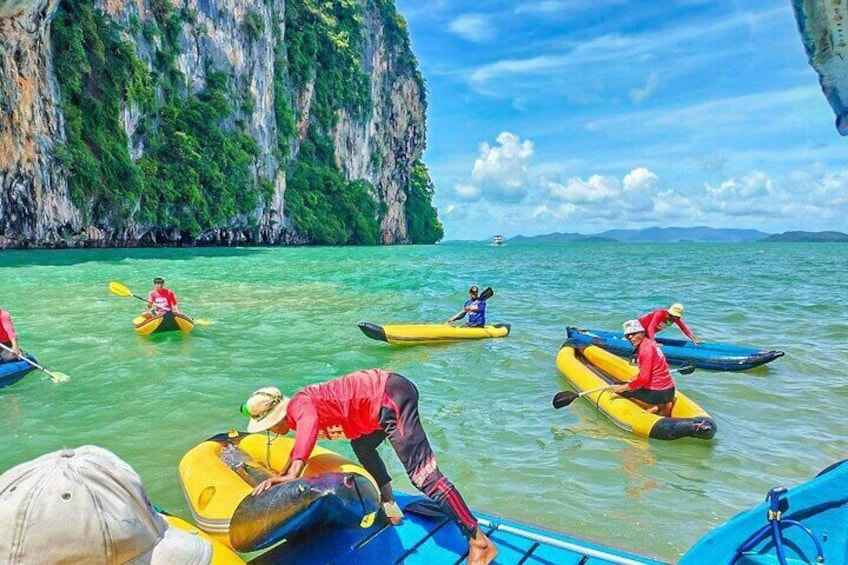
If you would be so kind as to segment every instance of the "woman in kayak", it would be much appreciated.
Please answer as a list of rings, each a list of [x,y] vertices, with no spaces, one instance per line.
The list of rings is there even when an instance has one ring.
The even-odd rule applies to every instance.
[[[8,311],[0,307],[0,343],[10,350],[4,349],[0,350],[0,362],[6,362],[16,360],[20,357],[20,348],[14,326],[12,322],[11,316]]]
[[[387,438],[404,467],[413,485],[429,498],[437,502],[445,513],[455,522],[468,541],[468,565],[487,565],[497,556],[497,548],[478,527],[477,522],[457,489],[440,471],[420,420],[418,408],[418,390],[410,380],[400,375],[379,369],[369,369],[354,372],[328,381],[307,386],[288,399],[275,386],[256,390],[242,406],[242,412],[251,418],[247,430],[252,433],[266,430],[283,435],[295,429],[295,442],[289,458],[289,465],[278,475],[262,482],[252,491],[255,497],[276,484],[292,481],[300,476],[318,439],[348,439],[359,461],[378,483],[385,514],[393,524],[399,523],[403,515],[394,500],[390,476],[376,448]]]

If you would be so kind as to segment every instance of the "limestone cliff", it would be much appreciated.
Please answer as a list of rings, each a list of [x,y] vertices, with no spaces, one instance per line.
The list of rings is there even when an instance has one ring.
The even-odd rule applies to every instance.
[[[297,0],[66,0],[57,8],[58,0],[0,0],[0,233],[2,246],[294,243],[395,243],[435,241],[442,232],[431,206],[432,184],[415,182],[413,170],[427,172],[420,162],[425,143],[425,95],[403,22],[389,0]],[[406,201],[422,185],[431,229],[428,236],[409,233]]]

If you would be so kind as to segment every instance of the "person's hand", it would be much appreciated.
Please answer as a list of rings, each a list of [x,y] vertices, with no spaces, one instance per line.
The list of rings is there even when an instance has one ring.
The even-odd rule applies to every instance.
[[[623,384],[617,385],[611,388],[612,392],[617,393],[615,394],[620,394],[628,390],[629,390],[629,385],[625,383],[626,384]]]
[[[12,348],[12,353],[16,358],[20,358],[21,356],[21,351],[19,345],[15,344]]]
[[[272,477],[263,481],[254,488],[251,494],[253,496],[257,496],[266,491],[270,489],[273,485],[283,483],[289,482],[295,479],[295,477],[291,477],[287,475],[277,475],[279,476]]]
[[[693,337],[692,340],[691,340],[693,344],[698,345],[702,344],[703,342],[703,341],[695,337]]]

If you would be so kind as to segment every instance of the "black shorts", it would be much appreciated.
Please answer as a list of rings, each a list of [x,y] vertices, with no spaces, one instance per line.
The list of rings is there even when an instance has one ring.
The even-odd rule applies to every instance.
[[[650,390],[643,388],[623,392],[620,396],[637,400],[639,400],[647,404],[654,405],[662,405],[673,401],[675,394],[675,387],[663,390]]]

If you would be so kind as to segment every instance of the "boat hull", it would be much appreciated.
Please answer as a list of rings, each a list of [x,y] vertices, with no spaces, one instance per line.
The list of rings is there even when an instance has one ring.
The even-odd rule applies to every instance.
[[[699,565],[705,563],[735,563],[739,565],[779,565],[778,552],[782,553],[786,563],[792,564],[823,563],[844,563],[848,562],[848,497],[848,459],[829,467],[810,480],[792,489],[781,487],[771,489],[765,502],[732,518],[700,539],[679,561],[679,565]]]
[[[0,389],[16,383],[34,369],[33,365],[22,360],[0,363]],[[30,355],[25,356],[33,362],[37,362],[35,358]]]
[[[133,324],[136,332],[140,335],[150,335],[156,333],[160,333],[178,331],[183,333],[187,333],[192,331],[194,327],[194,321],[189,317],[181,313],[168,311],[163,314],[156,315],[146,312],[133,319]]]
[[[657,336],[655,340],[663,347],[663,351],[669,363],[673,365],[692,365],[700,369],[722,371],[742,371],[766,364],[784,355],[784,351],[755,348],[715,342],[695,344],[687,340],[673,339]],[[579,329],[575,327],[567,327],[568,338],[578,345],[595,345],[619,356],[629,358],[633,354],[634,348],[624,337],[621,332]]]
[[[391,526],[381,514],[373,526],[366,530],[319,531],[308,537],[278,546],[251,561],[251,565],[277,565],[281,563],[296,563],[300,565],[320,565],[331,563],[350,565],[424,565],[465,563],[469,545],[459,530],[430,499],[396,492],[396,500],[406,515],[400,525]],[[494,564],[556,564],[609,563],[623,565],[664,565],[660,561],[582,540],[557,532],[475,511],[480,529],[498,546],[499,554]]]
[[[497,324],[480,327],[456,326],[445,324],[412,324],[380,325],[363,322],[358,325],[361,331],[369,338],[398,345],[413,345],[432,344],[474,339],[499,338],[509,336],[511,324]]]
[[[587,394],[584,398],[620,427],[637,435],[654,439],[671,440],[688,437],[710,439],[716,434],[716,424],[703,409],[677,389],[671,417],[664,417],[650,413],[634,402],[616,394],[607,389]],[[596,346],[579,346],[569,341],[562,346],[558,353],[556,361],[558,369],[577,392],[587,391],[608,385],[628,382],[637,375],[639,369],[624,360]]]
[[[265,434],[237,434],[232,437],[222,434],[200,444],[186,453],[179,465],[180,480],[195,523],[216,540],[240,552],[251,552],[266,548],[278,542],[299,537],[308,531],[331,526],[330,530],[349,527],[358,528],[370,526],[379,506],[379,494],[373,479],[359,466],[328,450],[318,447],[313,450],[301,478],[287,483],[276,485],[260,496],[252,497],[251,492],[260,481],[275,475],[287,466],[294,438],[278,437],[268,445]]]

